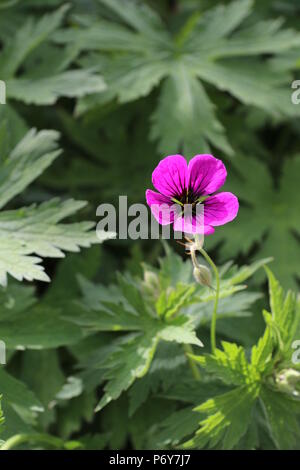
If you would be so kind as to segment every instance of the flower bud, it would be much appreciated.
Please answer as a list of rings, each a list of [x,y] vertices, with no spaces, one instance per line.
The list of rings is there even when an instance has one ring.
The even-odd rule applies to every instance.
[[[151,271],[145,271],[144,274],[144,283],[149,287],[155,288],[158,286],[159,282],[157,274]]]
[[[211,273],[208,267],[207,267],[203,265],[199,265],[194,267],[193,274],[196,281],[197,282],[201,285],[211,287],[212,279]]]
[[[154,297],[158,296],[159,292],[159,279],[156,273],[151,271],[146,270],[148,271],[144,271],[144,279],[142,283],[143,288],[145,293],[149,295]]]
[[[279,389],[283,392],[295,395],[299,395],[299,392],[298,392],[300,384],[300,372],[294,369],[284,369],[277,375],[275,380],[278,388]]]

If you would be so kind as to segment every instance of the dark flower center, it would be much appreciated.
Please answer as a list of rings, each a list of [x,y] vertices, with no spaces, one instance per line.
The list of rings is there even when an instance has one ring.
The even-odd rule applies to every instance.
[[[187,205],[187,204],[191,205],[193,210],[195,209],[196,204],[200,204],[206,200],[209,196],[210,195],[202,195],[198,193],[194,192],[195,191],[191,188],[185,188],[181,193],[172,198],[173,202],[174,202],[182,206]]]
[[[178,200],[183,204],[196,204],[199,197],[199,195],[195,193],[194,192],[191,188],[186,189],[186,187],[180,196],[179,196]]]

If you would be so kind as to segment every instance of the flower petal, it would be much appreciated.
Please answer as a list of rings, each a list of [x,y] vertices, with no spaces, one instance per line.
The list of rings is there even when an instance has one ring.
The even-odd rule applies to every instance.
[[[181,214],[175,218],[173,225],[174,230],[179,232],[183,232],[188,235],[197,234],[195,233],[207,235],[211,234],[215,231],[213,227],[203,224],[203,216],[189,215],[185,217]]]
[[[189,163],[188,170],[188,182],[189,188],[193,190],[194,194],[199,195],[206,195],[211,194],[218,190],[224,183],[226,179],[227,173],[226,169],[222,161],[208,154],[203,154],[194,156]]]
[[[152,177],[152,182],[155,188],[161,193],[166,196],[175,197],[182,193],[186,187],[187,179],[187,163],[184,157],[180,155],[172,155],[167,157],[160,161],[160,162],[153,172]]]
[[[222,192],[205,200],[204,205],[204,213],[205,225],[209,225],[218,226],[225,224],[231,221],[235,218],[237,214],[239,209],[239,205],[238,198],[233,194],[229,192]]]
[[[152,213],[155,218],[159,224],[163,225],[167,225],[173,223],[174,219],[175,209],[176,205],[171,201],[170,197],[165,196],[149,189],[146,192],[146,199],[147,203],[150,207]]]

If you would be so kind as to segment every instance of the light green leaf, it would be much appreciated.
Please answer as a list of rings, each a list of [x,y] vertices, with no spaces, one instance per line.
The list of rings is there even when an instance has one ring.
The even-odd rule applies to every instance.
[[[213,374],[227,384],[232,384],[240,386],[251,380],[249,365],[246,358],[244,349],[233,343],[226,342],[222,342],[223,351],[217,349],[213,355],[197,356],[191,356],[193,360],[194,360],[202,366],[205,367],[208,372]]]
[[[34,279],[49,281],[48,276],[43,272],[43,268],[38,265],[42,257],[64,257],[63,251],[79,252],[79,247],[88,247],[95,243],[99,243],[96,233],[89,230],[95,225],[90,222],[85,222],[70,224],[59,224],[60,220],[72,214],[85,205],[82,201],[69,200],[64,202],[54,199],[52,201],[46,202],[37,207],[33,206],[15,211],[3,211],[0,215],[0,237],[1,241],[0,256],[0,275],[1,283],[5,286],[7,273],[19,280],[26,279],[30,281]],[[39,257],[26,256],[34,252]]]
[[[192,300],[194,296],[196,285],[191,285],[178,284],[175,290],[171,290],[168,294],[164,289],[160,294],[160,295],[156,303],[156,309],[159,316],[162,317],[169,318],[176,314],[180,309],[188,305]]]
[[[183,323],[183,326],[178,325],[174,324],[161,329],[157,336],[164,341],[172,342],[176,342],[180,344],[191,344],[199,346],[203,346],[203,343],[198,339],[191,323],[189,325],[183,317],[180,319],[180,323]]]
[[[291,345],[300,322],[300,306],[295,293],[290,291],[289,290],[285,296],[283,290],[278,281],[269,268],[265,267],[269,282],[269,288],[270,304],[272,316],[270,320],[271,324],[270,325],[274,332],[275,336],[279,343],[279,346],[283,353],[289,354],[290,352]]]
[[[39,264],[41,260],[40,258],[33,256],[29,256],[28,250],[22,246],[22,243],[3,238],[1,241],[0,254],[0,283],[3,287],[7,285],[7,274],[9,274],[16,279],[20,281],[24,279],[28,281],[38,280],[40,281],[49,282],[50,280],[49,276],[44,271],[44,267]]]
[[[225,450],[232,449],[245,434],[251,422],[253,406],[257,396],[257,387],[240,386],[234,390],[227,393],[208,400],[194,410],[203,413],[208,414],[207,418],[200,422],[200,428],[191,440],[183,444],[183,448],[202,448],[208,445],[210,448],[218,446]]]
[[[42,257],[64,257],[63,250],[78,252],[80,247],[87,247],[111,237],[111,233],[103,233],[102,239],[97,238],[96,233],[89,230],[95,225],[90,222],[85,222],[70,224],[58,223],[63,219],[73,214],[87,203],[80,201],[69,200],[62,202],[57,199],[53,199],[38,206],[33,206],[12,211],[4,211],[0,213],[0,284],[7,285],[7,273],[19,280],[25,279],[31,281],[35,279],[43,281],[49,281],[49,277],[45,273],[43,267],[39,265]],[[38,133],[34,130],[29,132],[9,156],[2,159],[1,166],[0,189],[1,187],[0,208],[33,181],[57,156],[60,152],[57,148],[58,133],[50,131],[42,131]],[[30,256],[34,253],[38,256]]]
[[[21,192],[47,168],[61,152],[58,148],[58,143],[59,133],[55,131],[42,131],[38,132],[34,129],[31,129],[9,155],[1,155],[0,164],[0,191],[0,209],[15,196]]]
[[[259,339],[257,345],[252,346],[251,359],[251,367],[254,374],[257,372],[262,373],[266,370],[268,365],[272,359],[273,343],[272,339],[271,330],[268,325],[265,330],[264,335]]]
[[[27,104],[46,105],[54,104],[60,96],[71,97],[78,97],[98,92],[102,92],[106,89],[106,85],[101,77],[88,70],[70,70],[57,75],[48,77],[33,79],[29,77],[10,80],[7,83],[7,97],[22,101]]]

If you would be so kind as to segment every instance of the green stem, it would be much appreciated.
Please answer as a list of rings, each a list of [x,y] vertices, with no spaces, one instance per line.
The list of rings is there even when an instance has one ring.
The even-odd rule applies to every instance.
[[[184,204],[182,202],[177,199],[173,197],[172,196],[171,200],[176,203],[182,206],[184,206]]]
[[[20,444],[32,442],[37,443],[46,443],[56,448],[62,448],[62,440],[58,438],[51,436],[47,436],[40,434],[18,434],[13,436],[6,441],[0,448],[0,450],[10,450],[15,447],[19,446]]]
[[[211,323],[211,333],[210,331],[211,339],[211,345],[212,353],[214,353],[216,348],[216,331],[217,311],[219,298],[220,288],[220,279],[218,270],[215,264],[210,257],[206,252],[204,249],[199,247],[198,249],[202,255],[210,265],[213,269],[216,281],[216,285],[215,298],[214,306]]]
[[[9,450],[27,441],[28,440],[28,436],[23,434],[19,434],[10,438],[1,446],[0,450]]]
[[[193,375],[195,379],[195,380],[199,381],[201,379],[201,375],[197,365],[189,356],[189,354],[194,354],[194,352],[192,346],[189,344],[184,344],[183,347],[185,352]]]

